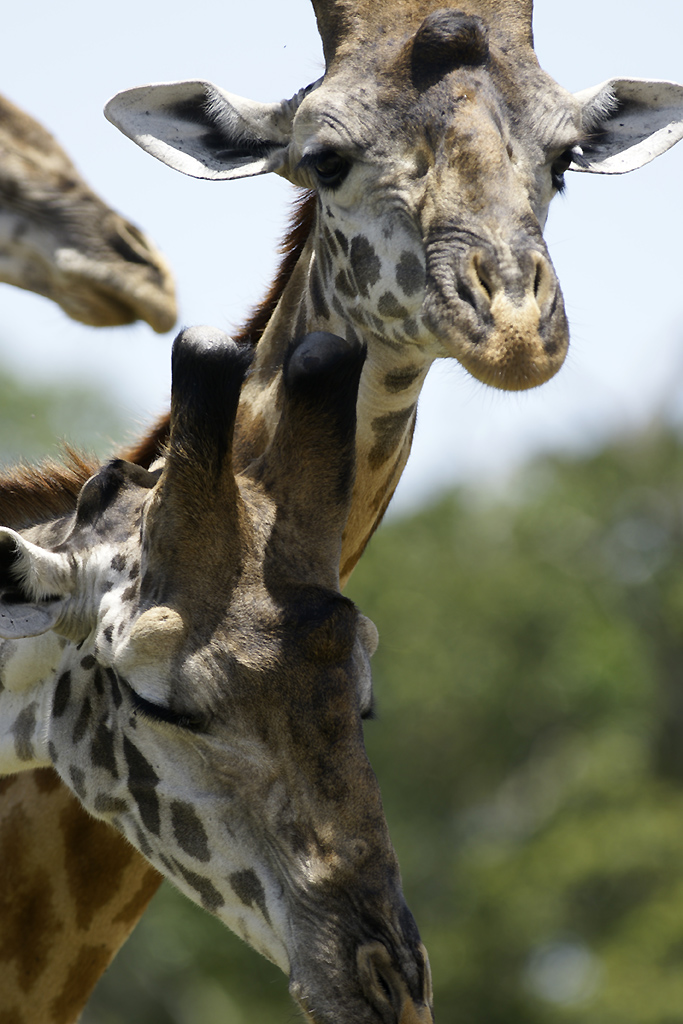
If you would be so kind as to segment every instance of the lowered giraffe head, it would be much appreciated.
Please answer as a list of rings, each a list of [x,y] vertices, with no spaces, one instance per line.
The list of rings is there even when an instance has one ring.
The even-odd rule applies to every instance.
[[[416,374],[422,361],[454,355],[476,379],[503,389],[525,389],[545,382],[562,366],[569,340],[561,291],[542,236],[550,199],[562,189],[565,170],[616,173],[639,167],[683,136],[683,88],[671,84],[616,79],[574,97],[540,69],[532,47],[531,0],[463,0],[456,9],[440,7],[436,0],[313,0],[326,58],[325,76],[286,102],[269,104],[242,99],[204,81],[142,87],[119,94],[105,108],[108,118],[154,156],[184,173],[214,179],[275,172],[318,194],[318,208],[303,280],[306,301],[290,315],[291,327],[359,333],[371,347],[410,352]]]
[[[377,641],[374,627],[337,588],[341,533],[348,510],[354,474],[355,402],[364,356],[362,345],[329,335],[308,336],[289,349],[282,376],[282,413],[272,443],[245,473],[235,475],[232,463],[233,428],[241,384],[252,353],[209,328],[195,328],[181,333],[174,346],[171,431],[164,462],[149,471],[120,460],[107,464],[83,486],[76,511],[21,532],[0,529],[0,722],[0,772],[52,765],[88,810],[121,831],[162,873],[289,974],[291,991],[314,1024],[429,1024],[432,1020],[429,966],[414,922],[406,906],[376,782],[363,746],[362,721],[373,709],[369,660]]]
[[[72,319],[94,326],[115,326],[145,319],[158,333],[170,330],[177,318],[172,274],[162,255],[141,231],[106,205],[85,183],[62,148],[42,126],[8,100],[0,96],[0,281],[41,294],[57,302]]]

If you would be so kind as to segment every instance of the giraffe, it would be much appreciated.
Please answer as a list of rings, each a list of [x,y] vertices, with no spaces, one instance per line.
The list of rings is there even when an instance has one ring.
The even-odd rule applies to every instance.
[[[188,896],[212,912],[289,975],[290,992],[314,1024],[432,1022],[428,957],[405,902],[375,777],[365,754],[361,723],[372,711],[371,656],[378,642],[375,628],[339,590],[339,551],[355,473],[355,402],[365,351],[361,343],[318,332],[293,342],[284,359],[281,416],[271,443],[243,474],[234,472],[232,438],[241,384],[253,353],[212,328],[191,328],[179,334],[173,347],[170,438],[165,457],[150,470],[117,458],[99,469],[81,488],[76,510],[21,531],[0,527],[0,664],[0,768],[4,774],[53,766],[90,813],[112,825]]]
[[[144,319],[158,332],[170,331],[177,317],[172,275],[163,257],[141,231],[107,206],[85,183],[64,151],[46,129],[10,101],[0,95],[0,281],[32,291],[54,300],[72,319],[94,326],[114,326]]]
[[[532,49],[531,0],[467,0],[456,13],[424,0],[375,4],[365,0],[313,0],[327,64],[325,77],[284,104],[263,104],[244,100],[202,82],[133,90],[108,104],[108,116],[147,150],[175,168],[207,178],[229,178],[274,171],[307,189],[287,240],[281,269],[268,295],[240,334],[256,348],[255,363],[242,393],[235,434],[235,463],[243,468],[266,447],[278,420],[283,356],[292,335],[320,329],[364,339],[369,349],[359,392],[356,481],[342,546],[341,581],[346,581],[388,505],[409,453],[419,391],[433,359],[456,356],[474,376],[493,386],[512,389],[538,385],[561,366],[568,336],[561,295],[541,234],[551,198],[563,189],[566,170],[609,174],[636,169],[681,138],[681,89],[670,83],[615,79],[572,97],[539,68]],[[166,417],[126,457],[149,467],[169,431]],[[103,915],[134,896],[143,882],[145,862],[136,856],[138,869],[98,911]],[[41,819],[32,810],[34,794],[28,791],[22,804],[35,842],[41,843]],[[61,479],[54,484],[66,505],[73,500],[73,485]],[[62,786],[48,795],[53,804],[69,798]],[[68,936],[77,948],[80,932]]]

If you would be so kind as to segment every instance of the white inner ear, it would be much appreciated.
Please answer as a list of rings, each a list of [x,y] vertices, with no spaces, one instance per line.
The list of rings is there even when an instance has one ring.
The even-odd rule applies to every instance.
[[[10,576],[24,597],[34,601],[39,601],[49,597],[56,598],[68,595],[72,589],[74,567],[67,555],[50,552],[26,540],[14,531],[7,528],[0,528],[0,543],[14,546],[16,557],[10,569]]]
[[[585,157],[571,164],[570,170],[596,173],[613,174],[624,173],[638,168],[666,151],[683,137],[683,86],[672,82],[635,79],[613,79],[598,86],[576,94],[576,99],[582,104],[584,125],[589,133],[595,130],[598,134],[593,145],[589,138],[585,146]]]

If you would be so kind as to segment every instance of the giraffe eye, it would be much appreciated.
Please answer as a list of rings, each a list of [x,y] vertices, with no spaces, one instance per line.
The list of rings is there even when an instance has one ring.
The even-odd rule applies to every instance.
[[[310,159],[310,164],[321,186],[330,189],[338,187],[346,177],[351,165],[347,159],[332,150],[323,150],[313,155]]]
[[[127,684],[131,697],[134,713],[153,722],[168,724],[194,732],[204,731],[208,723],[206,715],[177,712],[166,707],[152,702],[142,697]]]
[[[577,156],[577,147],[572,147],[565,150],[551,165],[551,172],[552,184],[556,191],[561,192],[565,189],[565,184],[564,175]]]

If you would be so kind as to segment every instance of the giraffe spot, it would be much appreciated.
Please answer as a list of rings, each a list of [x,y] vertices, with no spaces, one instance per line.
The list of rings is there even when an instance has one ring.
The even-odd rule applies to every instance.
[[[54,889],[47,868],[32,866],[32,823],[21,807],[15,807],[5,816],[0,841],[0,863],[2,867],[0,878],[0,963],[13,965],[18,986],[23,993],[31,991],[48,965],[49,957],[57,937],[64,927],[54,907]]]
[[[380,298],[378,304],[378,311],[383,316],[392,319],[403,319],[408,316],[408,312],[406,308],[400,304],[396,297],[390,292],[385,292]]]
[[[409,251],[403,251],[396,267],[396,281],[405,295],[411,296],[424,289],[426,278],[425,268],[416,254]]]
[[[111,796],[105,793],[95,795],[94,806],[95,811],[100,814],[117,815],[124,813],[128,810],[128,806],[125,800],[121,798]]]
[[[397,393],[410,388],[420,376],[422,372],[422,367],[408,366],[386,374],[384,381],[384,385],[387,391],[393,393]]]
[[[94,668],[96,664],[96,660],[94,656],[90,654],[86,656],[81,660],[80,664],[82,668],[88,671]]]
[[[97,982],[111,960],[114,950],[104,945],[84,945],[69,969],[61,991],[51,1004],[51,1024],[68,1024],[79,1016]]]
[[[153,868],[149,867],[138,890],[112,920],[112,924],[121,924],[125,926],[129,926],[137,922],[151,899],[158,889],[163,877]]]
[[[335,281],[335,285],[338,291],[350,298],[356,298],[358,293],[357,288],[356,288],[345,270],[341,270],[338,274]]]
[[[104,679],[102,671],[100,667],[98,666],[95,671],[93,678],[93,684],[96,692],[100,697],[104,692]]]
[[[77,927],[85,932],[89,929],[97,913],[118,895],[124,872],[134,855],[131,845],[105,822],[95,819],[74,801],[60,815],[60,825],[65,849],[68,853],[65,863],[69,893],[74,905]]]
[[[349,248],[347,239],[340,229],[335,229],[334,234],[344,255],[348,255]]]
[[[85,734],[89,724],[92,713],[92,707],[89,698],[85,697],[74,728],[72,739],[73,744],[78,744]]]
[[[210,860],[207,835],[201,821],[190,804],[180,801],[173,801],[170,807],[173,832],[178,845],[191,856],[201,861],[206,862]]]
[[[381,262],[369,240],[364,235],[356,235],[351,242],[349,258],[358,290],[363,296],[368,297],[369,288],[379,280],[381,273]]]
[[[118,779],[119,775],[115,757],[114,744],[114,735],[112,730],[102,721],[98,726],[91,745],[91,757],[94,766],[103,768],[111,774],[114,779]]]
[[[408,317],[404,319],[402,326],[405,333],[412,339],[417,339],[419,332],[418,325],[414,318]]]
[[[131,601],[136,597],[138,590],[137,584],[133,583],[124,590],[121,596],[121,601],[126,602]],[[111,627],[107,627],[104,632],[106,637],[107,630],[111,630]],[[111,643],[111,632],[107,638]]]
[[[135,823],[136,842],[136,846],[143,855],[149,859],[153,856],[153,851],[145,835],[139,827]]]
[[[0,779],[0,796],[5,795],[17,782],[19,778],[18,774],[13,776],[8,776]]]
[[[106,673],[111,685],[112,696],[116,710],[121,707],[122,701],[122,697],[115,672],[111,668],[107,668]]]
[[[191,871],[185,868],[179,862],[174,861],[176,869],[190,887],[196,891],[200,898],[201,902],[205,909],[214,912],[224,905],[225,901],[223,897],[210,880]]]
[[[325,296],[317,265],[314,265],[310,276],[309,285],[309,289],[314,311],[317,316],[325,319],[329,319],[329,308]]]
[[[85,772],[79,767],[73,765],[69,767],[69,773],[74,790],[81,800],[84,800],[86,795],[85,778]]]
[[[55,689],[55,693],[53,703],[53,715],[57,718],[61,717],[64,713],[69,702],[71,693],[71,671],[66,671],[60,676]]]
[[[109,624],[103,631],[103,635],[106,641],[111,644],[113,635],[113,626]]]
[[[323,227],[323,237],[328,250],[332,256],[338,256],[338,246],[333,234],[325,224]]]
[[[126,557],[121,553],[117,553],[112,559],[110,565],[112,569],[117,572],[120,572],[124,570],[126,566]]]
[[[259,908],[265,920],[270,924],[270,919],[267,908],[264,888],[257,874],[251,868],[233,873],[229,876],[229,882],[234,893],[246,907],[251,908],[255,906]]]
[[[143,825],[155,835],[159,836],[160,828],[159,800],[155,791],[159,778],[147,760],[134,744],[124,735],[123,745],[125,758],[128,768],[129,790],[137,805]]]
[[[39,792],[47,794],[53,791],[59,787],[61,783],[59,777],[52,768],[41,768],[34,769],[33,776],[36,786]]]
[[[37,702],[33,702],[21,710],[12,727],[11,731],[14,738],[15,754],[20,761],[32,761],[35,755],[32,740],[36,725]]]
[[[129,579],[133,580],[138,578],[140,571],[140,563],[136,561],[133,564],[129,572]]]
[[[368,460],[372,469],[376,469],[389,459],[394,452],[402,445],[407,427],[414,414],[416,407],[414,403],[404,409],[395,411],[375,418],[372,423],[372,427],[375,438],[375,442],[368,456]]]

